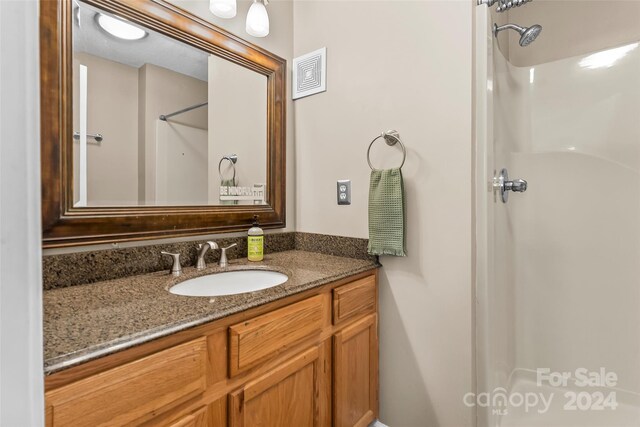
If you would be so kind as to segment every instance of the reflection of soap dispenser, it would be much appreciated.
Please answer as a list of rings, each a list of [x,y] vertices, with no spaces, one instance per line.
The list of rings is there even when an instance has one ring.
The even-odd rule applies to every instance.
[[[252,228],[249,229],[248,234],[248,261],[262,261],[264,256],[264,234],[263,230],[259,227],[258,220],[258,216],[254,216],[254,220]]]

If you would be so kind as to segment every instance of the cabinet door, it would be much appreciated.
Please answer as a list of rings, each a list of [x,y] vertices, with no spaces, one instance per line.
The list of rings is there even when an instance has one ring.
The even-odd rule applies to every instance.
[[[376,419],[378,410],[378,359],[377,320],[376,315],[372,314],[348,326],[334,335],[334,360],[333,373],[334,395],[333,393],[334,427],[366,427]]]
[[[202,407],[196,411],[176,421],[169,426],[171,427],[208,427],[207,418],[207,407]]]
[[[229,411],[230,427],[280,427],[285,426],[308,427],[321,427],[328,426],[330,422],[330,388],[329,345],[321,344],[300,353],[259,378],[248,383],[243,387],[230,395]]]

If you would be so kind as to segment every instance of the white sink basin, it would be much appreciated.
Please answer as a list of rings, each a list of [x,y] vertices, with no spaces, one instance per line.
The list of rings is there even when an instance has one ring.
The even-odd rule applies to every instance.
[[[227,272],[217,273],[184,281],[170,288],[169,292],[177,295],[207,297],[220,296],[238,294],[266,289],[280,285],[288,280],[288,276],[278,272],[262,270],[237,270]]]

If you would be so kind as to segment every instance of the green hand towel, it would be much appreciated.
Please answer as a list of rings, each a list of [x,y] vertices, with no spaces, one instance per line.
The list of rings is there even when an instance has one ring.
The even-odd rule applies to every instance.
[[[383,255],[406,256],[405,245],[405,200],[402,174],[399,168],[384,170],[372,170],[370,180],[369,205],[369,234],[368,253],[372,255]]]
[[[220,185],[223,187],[235,186],[237,185],[234,179],[222,179]],[[223,201],[219,201],[221,205],[237,205],[239,201],[235,200],[227,200]]]

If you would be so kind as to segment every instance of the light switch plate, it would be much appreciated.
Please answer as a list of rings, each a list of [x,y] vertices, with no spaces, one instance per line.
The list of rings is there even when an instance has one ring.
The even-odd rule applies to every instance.
[[[337,205],[351,205],[351,180],[337,180]]]

